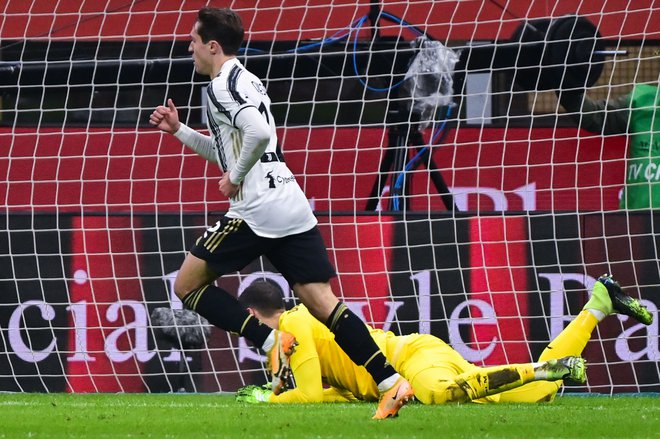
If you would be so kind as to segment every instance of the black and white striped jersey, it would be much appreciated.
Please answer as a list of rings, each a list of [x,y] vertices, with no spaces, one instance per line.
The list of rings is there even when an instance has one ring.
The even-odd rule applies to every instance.
[[[309,203],[292,173],[284,162],[283,156],[278,146],[276,127],[270,109],[271,101],[262,82],[254,75],[245,69],[238,59],[234,58],[224,62],[220,72],[207,87],[207,121],[210,133],[213,140],[218,163],[224,172],[230,172],[237,162],[243,150],[243,133],[236,125],[236,118],[241,112],[250,107],[257,108],[263,120],[254,122],[262,124],[264,119],[270,128],[270,140],[264,154],[256,162],[243,179],[240,192],[230,202],[230,208],[226,216],[244,219],[257,235],[272,238],[285,236],[306,231],[313,227],[317,221],[311,210]],[[249,114],[258,114],[253,111]]]

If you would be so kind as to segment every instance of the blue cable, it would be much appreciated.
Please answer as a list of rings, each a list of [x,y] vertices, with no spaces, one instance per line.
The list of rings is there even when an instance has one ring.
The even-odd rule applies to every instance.
[[[353,42],[353,66],[355,75],[357,76],[360,83],[366,88],[371,91],[378,92],[385,92],[396,88],[402,85],[406,80],[406,78],[389,87],[379,88],[368,86],[366,82],[360,76],[357,64],[357,46],[358,34],[360,29],[368,17],[364,16],[358,21]],[[419,36],[425,35],[425,33],[410,23],[385,11],[381,11],[380,16],[400,25],[404,26]]]
[[[357,19],[348,26],[338,31],[334,34],[329,37],[324,39],[319,42],[315,43],[311,43],[307,45],[292,49],[287,50],[288,53],[294,53],[300,51],[307,50],[312,48],[334,43],[343,39],[351,34],[353,27],[360,19]],[[344,35],[339,35],[343,32],[347,32]]]
[[[448,106],[445,118],[439,128],[435,129],[431,137],[429,144],[425,146],[416,153],[404,167],[404,170],[399,175],[395,181],[392,192],[402,188],[406,172],[408,172],[417,162],[425,152],[431,148],[436,142],[441,143],[446,136],[448,131],[445,130],[448,119],[451,115],[452,111],[452,105]],[[403,194],[393,196],[393,210],[398,211],[400,210],[399,201]]]
[[[267,53],[267,52],[260,49],[252,48],[239,48],[238,53],[240,53],[253,52],[262,54]]]
[[[367,85],[366,81],[363,80],[359,73],[357,62],[357,47],[358,37],[360,29],[368,17],[364,16],[357,24],[353,41],[353,66],[354,72],[357,77],[358,81],[367,89],[371,91],[378,92],[383,92],[391,90],[396,88],[403,84],[405,79],[400,81],[392,86],[382,88],[378,88]]]
[[[338,31],[329,37],[318,42],[287,50],[285,53],[297,53],[326,45],[332,44],[342,40],[348,37],[349,41],[354,31],[355,33],[353,40],[353,68],[355,74],[362,86],[371,91],[378,92],[384,92],[392,90],[402,85],[406,80],[404,79],[393,85],[388,87],[379,88],[370,86],[361,77],[357,63],[357,44],[360,30],[367,19],[369,15],[364,15],[345,28]],[[381,16],[391,21],[406,27],[419,36],[425,34],[415,26],[398,17],[381,10]],[[240,48],[238,53],[244,53],[251,52],[261,54],[269,53],[260,49],[250,48]]]
[[[291,49],[285,51],[285,53],[294,53],[307,50],[325,45],[334,43],[343,39],[350,35],[352,31],[352,27],[360,20],[358,19],[353,22],[348,26],[336,32],[333,35],[318,42],[309,44]],[[241,53],[251,52],[260,53],[266,53],[268,52],[259,49],[249,48],[240,48],[239,51]]]
[[[384,11],[383,12],[382,10],[381,15],[391,21],[395,22],[408,28],[419,36],[425,35],[426,34],[415,26],[398,17],[395,16]]]
[[[311,43],[307,45],[285,51],[288,53],[296,53],[325,45],[334,43],[343,39],[347,37],[351,32],[344,34],[340,36],[332,36],[319,42],[315,43]]]
[[[338,31],[329,37],[318,42],[287,50],[286,53],[297,53],[341,41],[345,38],[353,38],[353,66],[354,72],[359,81],[366,89],[376,92],[384,92],[392,90],[402,85],[406,80],[405,78],[392,86],[382,88],[372,87],[367,84],[361,77],[357,63],[357,44],[360,31],[365,22],[369,17],[365,14],[345,28]],[[431,137],[429,144],[425,146],[416,153],[405,166],[397,178],[393,186],[393,191],[402,188],[406,173],[414,166],[424,153],[430,149],[432,145],[443,141],[447,133],[445,127],[453,109],[449,105],[445,118],[439,128],[435,129]],[[407,28],[419,36],[425,35],[425,33],[410,23],[385,11],[381,11],[380,15],[384,18],[403,26]],[[263,54],[268,52],[259,49],[249,48],[240,48],[239,53],[253,52]],[[393,207],[395,211],[400,210],[399,200],[403,195],[396,195],[393,199]]]

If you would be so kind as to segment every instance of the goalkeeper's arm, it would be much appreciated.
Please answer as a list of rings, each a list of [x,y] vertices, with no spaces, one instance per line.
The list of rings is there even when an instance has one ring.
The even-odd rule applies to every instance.
[[[292,372],[295,378],[296,388],[282,393],[278,395],[270,395],[269,402],[275,403],[311,403],[324,402],[324,391],[323,387],[320,362],[317,355],[307,359],[300,363],[296,364],[295,357],[301,353],[297,350],[291,357]],[[295,335],[299,343],[298,349],[304,349],[303,344]]]
[[[295,390],[285,392],[278,395],[277,397],[284,395],[290,396],[291,401],[271,401],[275,396],[271,390],[265,386],[248,385],[238,390],[236,396],[236,400],[240,402],[253,403],[277,402],[281,403],[290,402],[311,402],[299,400],[301,395],[296,395]],[[323,390],[322,394],[323,396],[322,400],[324,403],[345,402],[357,402],[359,401],[350,391],[331,387]]]
[[[286,330],[295,335],[298,345],[295,351],[290,357],[291,372],[294,376],[294,380],[296,384],[296,388],[276,395],[272,394],[268,394],[268,402],[273,403],[317,403],[325,401],[322,375],[321,368],[321,363],[311,329],[305,322],[291,319]],[[250,392],[255,398],[249,397],[253,399],[264,399],[262,394],[254,396],[255,390]],[[245,399],[246,402],[253,402]]]
[[[322,383],[321,370],[318,356],[314,357],[294,366],[294,361],[293,357],[299,353],[297,350],[292,356],[292,363],[294,376],[297,387],[276,395],[273,392],[257,386],[246,386],[238,391],[236,397],[238,401],[252,403],[264,402],[275,403],[307,403],[330,402],[346,402],[347,398],[340,399],[336,394],[328,393],[328,401],[325,400],[325,394]]]

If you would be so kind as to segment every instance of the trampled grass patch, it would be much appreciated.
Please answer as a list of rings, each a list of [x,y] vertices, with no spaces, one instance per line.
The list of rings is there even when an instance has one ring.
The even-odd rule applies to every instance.
[[[375,438],[399,437],[414,438],[459,438],[468,437],[491,438],[660,438],[660,398],[655,396],[595,397],[564,396],[549,404],[524,405],[520,404],[427,406],[412,404],[404,408],[398,418],[382,421],[370,420],[376,404],[252,405],[234,402],[233,396],[204,394],[1,394],[0,399],[0,438],[28,437],[37,438],[207,438],[211,437],[246,438],[348,437]]]

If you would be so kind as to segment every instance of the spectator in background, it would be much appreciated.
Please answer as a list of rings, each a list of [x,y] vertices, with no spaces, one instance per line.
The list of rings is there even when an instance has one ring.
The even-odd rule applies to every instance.
[[[620,208],[635,209],[660,208],[660,111],[660,95],[658,85],[640,84],[635,86],[630,93],[608,101],[596,101],[589,98],[584,90],[562,90],[557,92],[560,103],[582,129],[595,133],[605,135],[628,134],[629,140],[626,173],[626,182],[620,202]]]

